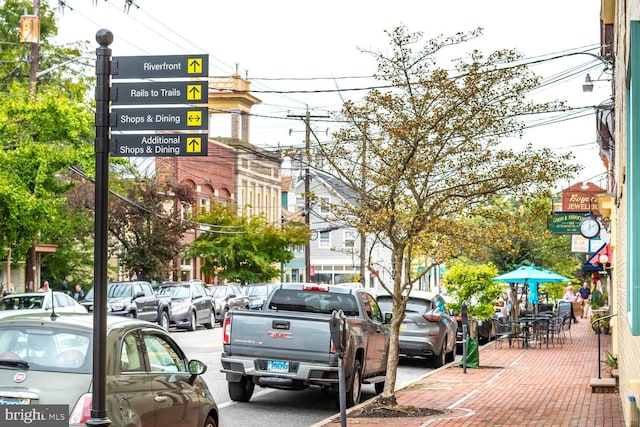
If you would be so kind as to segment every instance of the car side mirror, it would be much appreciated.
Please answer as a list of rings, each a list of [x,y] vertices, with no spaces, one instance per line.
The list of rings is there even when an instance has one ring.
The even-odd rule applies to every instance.
[[[192,386],[193,385],[197,377],[205,373],[207,369],[207,365],[197,359],[189,360],[188,367],[189,372],[191,375],[189,382]]]
[[[140,291],[139,291],[135,293],[134,298],[134,299],[139,297],[143,297],[144,296],[144,292]]]

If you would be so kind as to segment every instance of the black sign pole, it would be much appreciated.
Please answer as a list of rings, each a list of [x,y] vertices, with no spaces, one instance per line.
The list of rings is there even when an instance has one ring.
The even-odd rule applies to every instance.
[[[86,422],[86,426],[111,426],[111,421],[107,418],[106,407],[106,366],[107,274],[107,225],[109,169],[109,136],[110,69],[111,49],[107,48],[113,42],[113,33],[105,29],[101,29],[96,34],[96,40],[100,46],[96,51],[96,88],[95,95],[96,103],[95,124],[96,128],[95,151],[95,209],[94,278],[95,299],[93,324],[94,328],[93,361],[93,385],[91,418]]]

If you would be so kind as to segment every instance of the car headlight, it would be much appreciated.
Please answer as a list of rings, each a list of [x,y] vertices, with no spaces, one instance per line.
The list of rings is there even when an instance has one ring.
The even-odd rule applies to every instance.
[[[113,303],[109,304],[111,311],[121,311],[123,310],[125,306],[124,303],[120,302],[115,302],[117,303]]]

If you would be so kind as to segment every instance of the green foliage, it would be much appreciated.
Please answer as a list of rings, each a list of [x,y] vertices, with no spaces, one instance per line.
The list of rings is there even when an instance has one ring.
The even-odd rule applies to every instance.
[[[123,269],[136,272],[137,276],[149,281],[162,281],[168,278],[176,279],[179,273],[178,266],[173,266],[173,259],[183,251],[181,240],[183,234],[195,226],[192,221],[182,219],[181,204],[194,204],[193,191],[186,185],[172,184],[166,189],[157,180],[141,175],[133,164],[126,166],[120,174],[113,177],[114,186],[125,193],[126,197],[110,197],[108,228],[110,234],[118,241],[118,245],[110,247],[111,255],[117,255]],[[166,194],[176,194],[173,199]]]
[[[603,307],[607,302],[607,293],[605,292],[597,292],[595,291],[591,293],[591,308],[595,310]]]
[[[616,357],[614,356],[612,352],[608,351],[604,352],[604,357],[602,361],[600,362],[614,369],[618,369],[618,361]]]
[[[503,285],[492,280],[497,274],[497,270],[495,266],[491,264],[485,264],[481,265],[456,265],[451,267],[445,275],[445,288],[451,301],[446,304],[455,313],[461,313],[461,307],[462,303],[466,303],[468,307],[468,311],[469,315],[481,320],[486,320],[493,316],[494,312],[494,302],[500,297],[503,290]]]
[[[213,201],[208,212],[201,212],[197,217],[198,222],[207,224],[208,232],[201,235],[186,248],[185,255],[193,257],[200,256],[203,263],[203,272],[212,275],[217,273],[221,279],[227,279],[237,281],[243,284],[268,281],[279,276],[281,272],[280,265],[293,259],[292,246],[305,244],[310,236],[305,223],[287,222],[281,226],[270,223],[262,216],[238,217],[233,206],[225,205]]]

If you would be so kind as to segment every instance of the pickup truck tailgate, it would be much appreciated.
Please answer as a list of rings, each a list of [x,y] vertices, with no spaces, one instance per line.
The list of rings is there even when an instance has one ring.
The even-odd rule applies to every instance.
[[[258,358],[265,354],[278,355],[281,360],[322,361],[326,363],[330,355],[331,346],[329,328],[329,316],[304,313],[300,315],[293,313],[274,313],[251,311],[235,311],[231,313],[230,345],[224,345],[225,352],[231,356],[246,356]],[[243,321],[235,321],[240,317]]]

